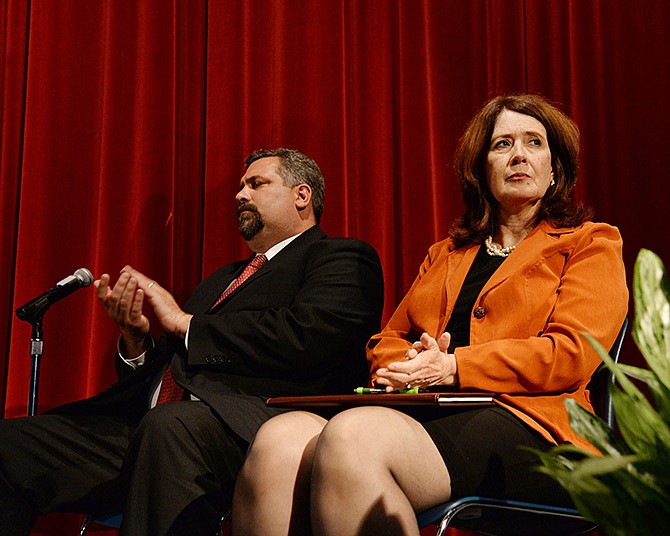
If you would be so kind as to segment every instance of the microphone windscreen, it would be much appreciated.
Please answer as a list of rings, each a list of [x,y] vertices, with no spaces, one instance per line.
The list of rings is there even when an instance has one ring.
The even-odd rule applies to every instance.
[[[74,274],[81,282],[83,287],[87,287],[93,282],[94,278],[91,272],[87,268],[83,268],[83,267],[76,270]]]

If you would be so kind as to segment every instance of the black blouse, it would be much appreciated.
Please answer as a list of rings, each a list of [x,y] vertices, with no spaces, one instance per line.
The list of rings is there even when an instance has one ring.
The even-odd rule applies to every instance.
[[[445,330],[451,334],[451,341],[448,352],[452,354],[455,348],[470,345],[470,319],[478,296],[485,284],[507,257],[490,256],[486,251],[486,247],[482,245],[465,279],[461,290],[458,296],[451,316]]]

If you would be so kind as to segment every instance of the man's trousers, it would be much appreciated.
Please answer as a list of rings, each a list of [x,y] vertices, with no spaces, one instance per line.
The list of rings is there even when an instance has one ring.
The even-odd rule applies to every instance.
[[[180,401],[161,405],[147,412],[138,424],[131,424],[123,417],[46,415],[0,421],[0,534],[28,535],[37,515],[54,511],[93,513],[123,512],[123,523],[120,534],[126,536],[201,535],[211,536],[215,532],[222,514],[230,505],[234,481],[242,465],[246,445],[229,431],[206,404],[196,401]]]

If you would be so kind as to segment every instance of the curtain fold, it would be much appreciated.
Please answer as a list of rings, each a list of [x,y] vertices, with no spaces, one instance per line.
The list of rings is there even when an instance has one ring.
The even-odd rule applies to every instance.
[[[35,2],[30,12],[23,150],[19,183],[18,227],[14,233],[16,244],[14,305],[18,305],[47,289],[82,265],[90,268],[97,277],[107,271],[114,277],[127,262],[174,289],[175,295],[183,300],[201,277],[202,191],[204,160],[204,76],[203,51],[205,40],[206,6],[205,2]],[[113,380],[114,327],[96,303],[92,286],[57,304],[45,315],[40,400],[41,407],[94,394]],[[24,402],[29,376],[27,354],[30,326],[14,321],[11,328],[5,416],[19,415],[25,411]],[[175,263],[175,257],[190,259],[188,263]]]
[[[367,239],[381,255],[386,281],[386,319],[410,285],[430,244],[447,236],[451,223],[464,209],[452,167],[454,148],[470,117],[489,98],[499,93],[534,92],[559,103],[577,121],[582,133],[581,173],[576,198],[596,207],[596,218],[620,226],[625,242],[625,262],[631,272],[639,248],[648,247],[670,261],[670,244],[667,240],[666,133],[670,118],[669,4],[662,0],[630,0],[626,3],[597,0],[85,0],[4,0],[0,9],[0,119],[0,408],[7,418],[25,414],[28,393],[30,325],[15,318],[14,309],[82,266],[114,277],[128,263],[168,287],[182,303],[200,279],[224,263],[249,255],[238,235],[234,207],[245,155],[258,148],[280,145],[300,149],[318,161],[327,181],[323,227],[329,234]],[[54,305],[46,316],[38,411],[97,392],[115,380],[112,360],[117,330],[96,302],[91,286]],[[624,354],[632,363],[640,359],[632,344]],[[48,534],[62,534],[55,526],[47,526]]]
[[[0,78],[0,227],[0,281],[4,282],[0,287],[0,357],[0,410],[4,406],[9,358],[9,331],[12,324],[13,304],[13,293],[16,263],[19,194],[21,183],[22,156],[24,135],[26,61],[30,4],[19,0],[8,0],[4,9],[0,10],[0,27],[3,31],[0,41],[0,58],[2,58],[2,72]]]

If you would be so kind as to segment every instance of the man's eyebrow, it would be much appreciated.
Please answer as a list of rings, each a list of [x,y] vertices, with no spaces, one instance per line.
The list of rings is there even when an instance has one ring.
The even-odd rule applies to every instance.
[[[255,176],[244,177],[240,179],[240,186],[241,186],[246,182],[256,181],[265,179],[263,177],[259,175],[253,175]]]

